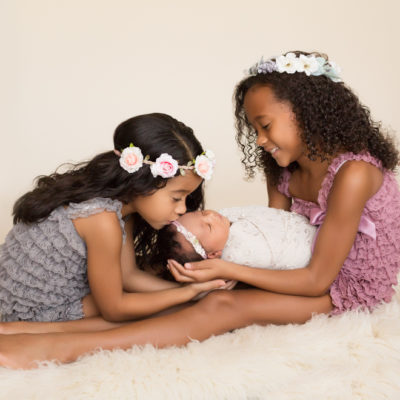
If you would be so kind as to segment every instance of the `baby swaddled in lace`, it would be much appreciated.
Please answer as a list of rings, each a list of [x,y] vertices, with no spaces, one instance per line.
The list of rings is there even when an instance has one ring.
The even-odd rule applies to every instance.
[[[306,267],[311,257],[313,240],[317,229],[310,224],[306,218],[297,214],[264,206],[246,206],[240,207],[225,208],[217,212],[212,210],[198,211],[185,214],[172,224],[173,228],[175,244],[171,248],[167,257],[175,259],[181,263],[209,258],[221,257],[225,260],[239,264],[260,268],[277,269],[292,269]]]

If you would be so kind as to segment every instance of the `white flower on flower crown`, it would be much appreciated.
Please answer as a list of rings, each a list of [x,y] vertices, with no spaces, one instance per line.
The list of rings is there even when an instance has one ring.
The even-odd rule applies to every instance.
[[[210,179],[212,175],[214,167],[214,161],[206,156],[207,155],[200,155],[196,157],[194,167],[197,174],[201,177],[206,180]]]
[[[119,162],[122,168],[128,172],[131,173],[135,172],[142,167],[143,163],[143,155],[140,149],[141,148],[130,146],[132,147],[128,147],[123,150],[120,157]]]
[[[210,150],[206,150],[205,153],[205,155],[208,159],[212,161],[215,166],[216,161],[216,158],[214,152]]]
[[[320,66],[315,56],[310,56],[300,55],[299,59],[300,63],[302,66],[302,70],[300,71],[298,70],[297,72],[305,72],[307,76],[313,75],[319,70],[319,66]]]
[[[163,152],[150,167],[153,177],[160,176],[164,178],[169,178],[174,177],[178,169],[178,165],[177,161],[172,158],[169,154]]]
[[[285,72],[291,74],[295,73],[296,72],[302,72],[303,65],[302,64],[296,56],[295,53],[287,53],[289,54],[279,56],[276,60],[276,64],[278,72]]]

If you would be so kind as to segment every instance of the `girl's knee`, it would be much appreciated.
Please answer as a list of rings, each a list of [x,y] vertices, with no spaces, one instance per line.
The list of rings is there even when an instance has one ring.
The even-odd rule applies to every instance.
[[[209,313],[215,313],[226,312],[231,310],[235,308],[235,296],[234,292],[226,290],[215,290],[209,294],[197,304],[206,312]]]

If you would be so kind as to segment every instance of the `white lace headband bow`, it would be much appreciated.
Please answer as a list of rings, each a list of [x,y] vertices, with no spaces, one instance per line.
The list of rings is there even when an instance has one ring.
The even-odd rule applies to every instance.
[[[184,236],[186,240],[190,242],[197,254],[199,254],[203,259],[207,259],[207,254],[205,250],[200,243],[196,236],[185,228],[184,226],[177,221],[173,221],[172,224],[176,226],[178,232],[179,232]]]
[[[130,173],[133,173],[137,171],[145,164],[150,165],[151,172],[154,177],[159,176],[166,178],[174,177],[179,168],[181,175],[185,175],[185,170],[192,170],[203,179],[208,180],[211,178],[216,163],[214,154],[211,150],[207,150],[192,160],[186,165],[178,165],[178,162],[166,153],[161,154],[155,161],[149,160],[149,156],[144,157],[140,148],[135,146],[131,143],[129,147],[125,148],[122,152],[114,150],[115,154],[120,157],[119,163],[123,169]]]

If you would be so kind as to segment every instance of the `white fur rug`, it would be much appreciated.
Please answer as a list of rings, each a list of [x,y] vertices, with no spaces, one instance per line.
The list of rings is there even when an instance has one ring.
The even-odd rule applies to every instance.
[[[252,326],[208,340],[202,343],[193,342],[183,348],[156,349],[151,346],[143,348],[134,347],[128,351],[102,351],[84,357],[72,364],[59,366],[51,364],[29,371],[16,371],[0,368],[0,399],[15,400],[38,399],[43,400],[52,399],[144,399],[148,400],[159,399],[269,399],[278,400],[349,399],[376,400],[385,399],[400,400],[400,290],[398,286],[396,297],[390,304],[385,304],[371,314],[354,312],[331,318],[324,316],[316,316],[305,325],[271,326],[266,327]]]

